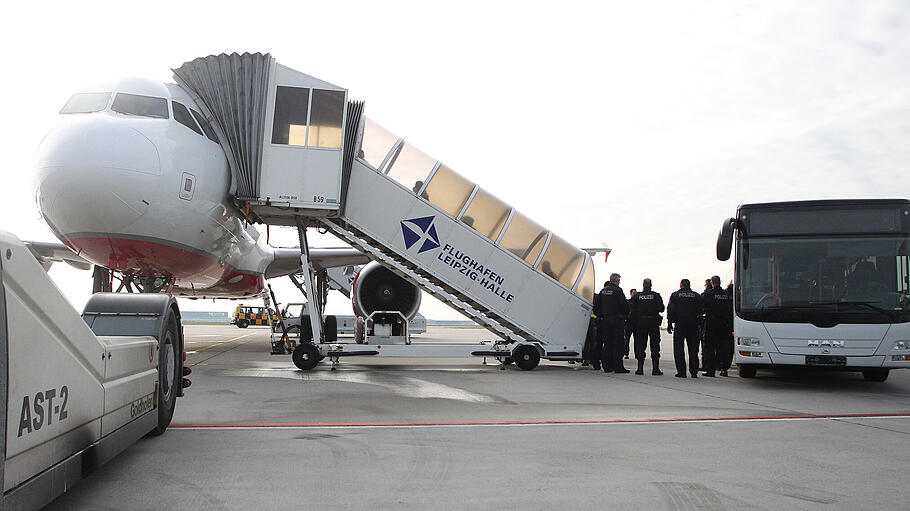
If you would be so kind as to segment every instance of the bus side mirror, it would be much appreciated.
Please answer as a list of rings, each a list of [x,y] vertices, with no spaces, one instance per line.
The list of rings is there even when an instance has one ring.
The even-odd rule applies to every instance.
[[[734,230],[736,223],[736,219],[730,218],[724,221],[718,236],[716,248],[716,256],[719,261],[727,261],[730,257],[732,249]]]

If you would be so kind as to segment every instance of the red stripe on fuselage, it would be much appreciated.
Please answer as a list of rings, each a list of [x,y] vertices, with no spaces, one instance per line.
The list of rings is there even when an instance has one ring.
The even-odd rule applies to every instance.
[[[81,256],[99,265],[128,274],[143,276],[176,277],[176,283],[172,291],[178,294],[201,296],[241,297],[260,293],[264,286],[264,276],[240,272],[233,268],[223,265],[213,256],[194,252],[155,241],[118,238],[90,237],[68,238],[67,244],[79,251]]]

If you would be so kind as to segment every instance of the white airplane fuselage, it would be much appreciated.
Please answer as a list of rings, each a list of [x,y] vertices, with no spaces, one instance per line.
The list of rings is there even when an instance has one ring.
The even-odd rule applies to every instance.
[[[36,161],[36,198],[40,212],[58,238],[90,262],[130,275],[172,279],[171,293],[203,297],[243,297],[260,293],[264,285],[263,273],[274,257],[273,249],[259,240],[256,230],[246,226],[229,199],[230,171],[222,146],[175,119],[175,101],[197,112],[201,111],[187,93],[177,85],[135,79],[118,82],[86,92],[112,93],[106,107],[98,112],[61,114],[60,124],[41,142]],[[167,99],[167,119],[114,112],[114,98],[120,93]]]

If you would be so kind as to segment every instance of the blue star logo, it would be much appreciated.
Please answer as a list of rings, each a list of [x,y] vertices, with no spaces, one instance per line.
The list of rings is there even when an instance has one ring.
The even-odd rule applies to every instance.
[[[418,243],[422,241],[417,254],[440,247],[439,239],[433,221],[436,216],[427,216],[405,220],[400,222],[406,248],[409,249]]]

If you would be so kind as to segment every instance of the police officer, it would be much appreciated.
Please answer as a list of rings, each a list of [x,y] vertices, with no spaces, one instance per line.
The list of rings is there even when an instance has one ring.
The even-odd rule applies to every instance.
[[[701,347],[699,371],[703,371],[706,370],[706,366],[705,361],[706,357],[705,352],[705,330],[706,326],[705,322],[705,318],[703,315],[699,317],[697,328],[697,336]],[[712,288],[711,279],[707,278],[704,283],[704,290],[701,294],[703,302],[705,301],[707,292]]]
[[[733,316],[732,297],[720,285],[720,277],[715,275],[711,278],[712,288],[703,294],[706,318],[705,339],[704,337],[705,369],[704,376],[715,377],[715,371],[720,370],[722,376],[727,376],[727,371],[732,360],[728,363],[726,362],[728,349],[732,356],[732,342]]]
[[[601,353],[603,340],[599,331],[600,330],[599,321],[596,314],[599,304],[599,294],[594,294],[594,308],[590,317],[588,329],[582,355],[583,359],[582,365],[591,365],[595,370],[599,370],[601,366]]]
[[[597,313],[602,331],[603,345],[601,361],[604,372],[628,373],[629,371],[624,368],[622,360],[623,346],[624,324],[629,311],[628,304],[623,291],[619,286],[621,276],[617,273],[613,273],[600,292],[599,306]]]
[[[698,369],[698,354],[699,342],[697,336],[697,319],[703,312],[703,302],[701,297],[698,293],[691,290],[689,279],[682,279],[679,290],[671,294],[667,307],[668,321],[668,333],[673,334],[674,356],[677,370],[676,377],[686,378],[686,347],[688,352],[688,363],[690,376],[697,379]]]
[[[630,314],[625,324],[623,353],[624,359],[629,359],[630,349],[630,340],[633,336],[635,329],[634,320],[631,314]],[[637,293],[637,290],[633,288],[634,289],[630,289],[630,297],[628,301],[631,310],[632,301]]]
[[[650,337],[650,351],[652,363],[652,375],[663,375],[659,368],[660,348],[660,332],[659,328],[662,321],[660,314],[665,308],[661,295],[652,290],[652,280],[646,277],[643,281],[643,290],[635,295],[630,300],[630,311],[631,323],[635,326],[634,339],[635,356],[639,365],[635,373],[642,376],[645,358],[645,348]]]

